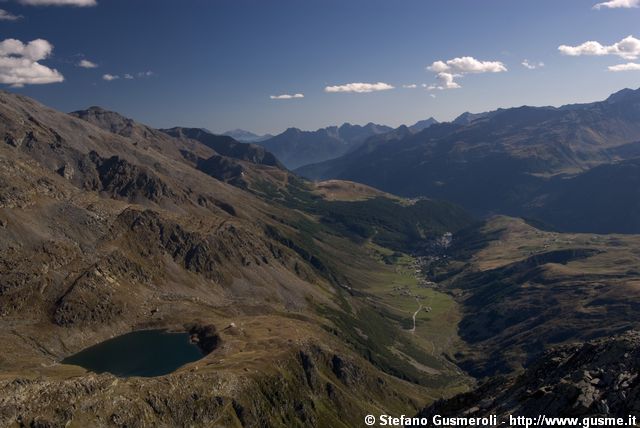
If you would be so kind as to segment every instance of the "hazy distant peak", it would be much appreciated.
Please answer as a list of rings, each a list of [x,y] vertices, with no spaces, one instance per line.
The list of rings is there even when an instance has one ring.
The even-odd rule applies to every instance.
[[[248,142],[250,143],[262,141],[272,137],[272,135],[268,134],[264,135],[260,135],[247,130],[239,129],[235,129],[230,131],[224,132],[222,135],[228,136],[233,138],[238,141],[243,142]],[[203,129],[212,134],[212,132],[207,130],[203,128]]]
[[[439,123],[435,118],[431,117],[428,118],[417,122],[415,124],[406,128],[408,129],[415,133],[419,132],[435,124]]]
[[[282,134],[279,135],[283,135],[298,134],[303,132],[305,132],[300,129],[295,127],[289,127],[291,128],[287,128]]]
[[[458,116],[452,123],[462,125],[470,125],[473,121],[484,118],[490,114],[489,112],[476,113],[472,113],[467,111]]]
[[[607,98],[605,102],[612,104],[629,100],[635,98],[640,98],[640,89],[635,90],[628,88],[626,88],[614,93]]]

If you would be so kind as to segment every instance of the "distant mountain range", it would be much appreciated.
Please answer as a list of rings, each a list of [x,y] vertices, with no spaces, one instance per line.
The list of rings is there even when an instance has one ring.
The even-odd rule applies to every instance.
[[[297,128],[290,128],[276,136],[260,142],[262,146],[277,156],[288,168],[293,169],[308,164],[335,158],[346,154],[368,138],[372,136],[388,132],[393,129],[386,126],[370,123],[364,126],[354,125],[346,123],[341,126],[333,126],[319,129],[315,131],[304,131]]]
[[[241,142],[260,144],[268,150],[276,155],[281,162],[288,168],[293,169],[309,164],[320,162],[339,157],[355,149],[366,140],[371,137],[384,134],[393,131],[392,127],[370,123],[363,126],[345,123],[340,126],[331,126],[312,131],[305,131],[298,128],[290,128],[275,136],[269,134],[259,135],[245,130],[239,129],[228,131],[223,134]],[[430,117],[406,128],[411,132],[417,133],[439,122]]]
[[[636,175],[635,162],[618,162],[640,157],[640,90],[625,89],[600,102],[553,107],[518,107],[477,114],[465,113],[450,123],[435,124],[417,133],[396,130],[394,135],[372,137],[355,149],[338,158],[300,168],[296,171],[306,177],[314,179],[338,178],[361,182],[389,192],[406,196],[426,196],[451,200],[479,214],[500,213],[532,217],[550,226],[570,230],[601,232],[640,232],[640,225],[633,219],[640,216],[640,207],[633,184]],[[611,195],[616,195],[614,204],[603,207],[598,204],[612,199]],[[595,216],[581,216],[582,209],[599,215]]]
[[[408,127],[411,131],[412,132],[416,133],[428,128],[431,126],[439,123],[437,120],[432,117],[430,117],[430,118],[416,122],[414,125]]]
[[[266,140],[273,137],[271,134],[259,135],[252,132],[241,129],[237,129],[225,132],[222,135],[228,136],[233,138],[236,140],[241,142],[254,143]],[[207,132],[212,133],[212,132],[207,130]]]

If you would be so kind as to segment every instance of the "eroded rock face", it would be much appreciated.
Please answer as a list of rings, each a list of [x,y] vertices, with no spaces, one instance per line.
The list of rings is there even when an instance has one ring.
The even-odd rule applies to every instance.
[[[17,137],[11,134],[7,133],[4,139],[5,143],[17,148],[21,146],[25,138],[21,137]]]
[[[196,343],[201,350],[207,354],[214,351],[219,345],[221,341],[220,335],[218,333],[216,327],[212,324],[202,324],[200,321],[186,326],[192,338],[192,342]]]
[[[91,152],[90,157],[96,166],[101,186],[99,190],[107,192],[114,196],[118,196],[130,199],[134,199],[137,197],[143,197],[155,202],[157,202],[164,197],[175,198],[177,195],[170,189],[168,185],[148,169],[137,166],[117,156],[113,156],[107,159],[101,158],[95,152]]]
[[[511,414],[523,416],[580,416],[603,415],[625,418],[629,415],[640,415],[640,332],[630,331],[619,336],[576,345],[560,346],[549,351],[522,374],[514,379],[496,378],[469,393],[460,395],[448,400],[438,402],[422,411],[421,416],[445,415],[456,416],[464,414],[483,416],[493,414],[502,415]]]
[[[243,266],[254,264],[258,265],[266,263],[272,258],[267,245],[258,237],[245,230],[230,225],[220,228],[211,234],[204,234],[187,230],[179,224],[162,218],[157,212],[150,210],[141,211],[133,209],[126,209],[118,218],[112,230],[114,236],[123,236],[129,239],[131,247],[143,257],[158,257],[163,253],[169,255],[187,270],[200,274],[210,279],[220,282],[224,282],[226,277],[222,266],[227,263],[234,263]]]
[[[54,315],[54,322],[61,326],[96,324],[107,324],[116,320],[126,309],[124,304],[116,294],[117,288],[112,285],[117,281],[107,273],[96,268],[82,274],[58,302]]]

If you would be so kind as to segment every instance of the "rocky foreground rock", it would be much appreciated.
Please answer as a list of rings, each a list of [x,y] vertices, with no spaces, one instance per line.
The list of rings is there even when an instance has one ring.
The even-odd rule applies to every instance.
[[[593,341],[582,344],[560,346],[548,351],[519,376],[511,378],[493,378],[475,390],[447,400],[438,401],[421,412],[420,416],[430,417],[434,415],[463,416],[513,415],[535,417],[539,415],[556,416],[609,416],[626,418],[630,415],[640,415],[640,331],[630,331],[618,336]]]

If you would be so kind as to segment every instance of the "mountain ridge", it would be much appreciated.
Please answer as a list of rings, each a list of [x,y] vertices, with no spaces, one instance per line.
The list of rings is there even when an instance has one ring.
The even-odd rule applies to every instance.
[[[599,102],[558,107],[533,107],[525,106],[465,116],[467,120],[433,125],[417,134],[404,136],[391,146],[383,144],[365,144],[339,158],[298,168],[297,173],[312,179],[342,179],[361,182],[386,191],[408,197],[423,195],[453,201],[480,215],[495,213],[537,217],[542,221],[551,222],[554,206],[542,209],[538,206],[545,203],[545,195],[559,190],[548,187],[562,184],[561,177],[570,178],[583,173],[594,167],[635,156],[631,145],[640,140],[640,90],[622,90]],[[595,225],[586,225],[585,231],[596,230]],[[618,230],[613,220],[607,229]]]
[[[363,126],[345,123],[340,126],[332,126],[319,129],[315,131],[304,131],[297,128],[289,128],[280,134],[258,143],[272,152],[290,169],[310,163],[337,157],[352,150],[371,136],[387,132],[392,129],[382,125],[378,125],[371,122]]]
[[[221,134],[222,135],[230,136],[236,140],[241,142],[252,143],[256,143],[274,137],[270,134],[259,135],[252,132],[237,128],[233,130],[227,131]],[[206,130],[208,132],[214,134],[213,132]]]
[[[415,203],[367,188],[337,182],[318,188],[277,167],[221,155],[197,140],[174,137],[96,109],[88,120],[53,110],[29,98],[0,91],[0,247],[0,323],[9,328],[1,328],[0,425],[64,426],[70,422],[83,426],[129,425],[205,426],[221,422],[238,425],[293,426],[307,423],[357,425],[373,408],[402,413],[415,412],[434,395],[447,396],[464,389],[470,380],[456,372],[446,358],[402,331],[400,307],[390,305],[382,312],[376,309],[367,289],[403,276],[394,270],[392,252],[379,244],[423,243],[470,223],[467,213],[448,204],[425,200]],[[160,378],[119,378],[59,362],[68,356],[117,335],[143,329],[215,333],[215,345],[207,348],[202,358]],[[247,188],[201,170],[184,151],[189,149],[242,166]],[[393,355],[390,345],[420,361],[417,367]],[[125,400],[113,402],[114,387]]]

